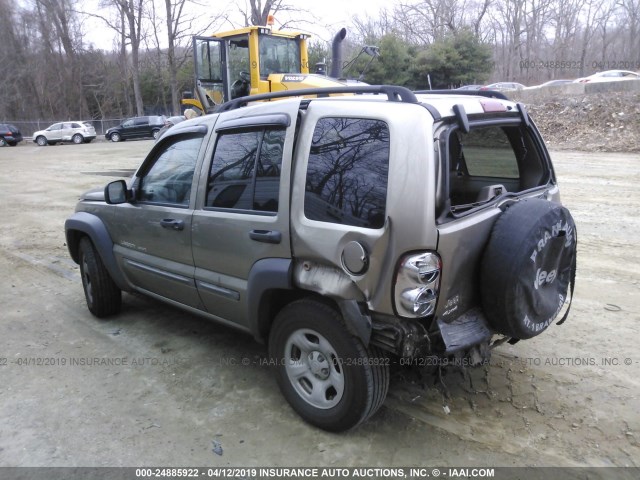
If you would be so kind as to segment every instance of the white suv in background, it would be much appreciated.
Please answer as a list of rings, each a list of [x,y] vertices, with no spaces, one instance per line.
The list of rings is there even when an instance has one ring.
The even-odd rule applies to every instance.
[[[40,146],[53,145],[59,142],[72,142],[76,144],[88,143],[96,138],[96,130],[90,122],[74,121],[64,122],[56,123],[44,130],[36,131],[33,135],[33,141]]]

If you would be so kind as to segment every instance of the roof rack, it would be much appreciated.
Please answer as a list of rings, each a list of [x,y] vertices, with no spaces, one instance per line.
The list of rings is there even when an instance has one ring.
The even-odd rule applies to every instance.
[[[241,97],[222,104],[216,107],[213,112],[218,113],[235,109],[246,106],[249,102],[314,95],[318,97],[326,97],[331,94],[342,94],[346,93],[363,94],[386,94],[389,101],[408,103],[418,103],[418,99],[412,91],[404,87],[389,85],[363,85],[361,86],[350,86],[300,89],[277,92]]]
[[[481,96],[490,98],[494,98],[506,100],[510,99],[503,93],[498,91],[492,90],[459,90],[441,89],[439,90],[422,90],[413,92],[416,94],[427,94],[454,95],[477,96]]]

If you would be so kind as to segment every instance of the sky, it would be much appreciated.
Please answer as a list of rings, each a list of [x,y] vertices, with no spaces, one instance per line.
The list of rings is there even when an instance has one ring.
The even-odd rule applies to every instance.
[[[300,18],[311,21],[303,22],[292,22],[287,26],[291,29],[308,32],[316,39],[330,41],[333,36],[340,28],[345,27],[349,28],[353,16],[357,15],[362,18],[369,16],[374,17],[383,8],[392,9],[395,2],[391,0],[321,0],[313,2],[306,0],[289,0],[289,4],[309,11],[315,19],[303,13],[296,14],[294,18]],[[85,22],[86,42],[93,44],[95,48],[109,50],[114,49],[114,32],[107,27],[100,19],[88,18]],[[241,26],[242,19],[233,6],[234,2],[222,0],[202,0],[210,7],[203,7],[200,16],[205,24],[209,16],[207,8],[220,8],[226,5],[236,25],[227,22],[221,27],[210,32],[227,30]],[[102,13],[98,6],[98,0],[79,0],[79,9],[92,12]],[[287,14],[276,15],[276,28],[282,22],[290,20]],[[163,6],[165,2],[157,2],[158,5]],[[243,3],[242,0],[237,0],[237,3]]]

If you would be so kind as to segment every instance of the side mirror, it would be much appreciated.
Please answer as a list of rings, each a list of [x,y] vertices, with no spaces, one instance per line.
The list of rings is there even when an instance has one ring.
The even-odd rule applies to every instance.
[[[121,204],[130,201],[131,197],[131,192],[127,188],[127,183],[123,180],[118,180],[110,183],[106,185],[104,193],[106,204]]]

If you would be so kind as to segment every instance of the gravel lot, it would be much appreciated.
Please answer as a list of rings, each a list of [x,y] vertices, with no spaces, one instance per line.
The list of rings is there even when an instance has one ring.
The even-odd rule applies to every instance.
[[[380,412],[368,423],[343,435],[330,434],[305,425],[282,399],[268,366],[262,365],[267,350],[247,336],[139,296],[125,295],[123,313],[107,321],[98,321],[87,311],[77,268],[66,252],[63,225],[82,191],[132,173],[152,145],[151,140],[113,144],[101,142],[41,148],[26,142],[14,148],[0,148],[0,201],[5,225],[0,233],[0,338],[0,466],[298,466],[640,466],[640,356],[637,345],[640,305],[640,215],[640,160],[637,155],[554,151],[553,156],[564,199],[577,221],[579,244],[578,280],[570,320],[529,341],[496,348],[490,365],[466,373],[447,369],[440,383],[430,371],[400,369],[394,373],[389,397]]]

